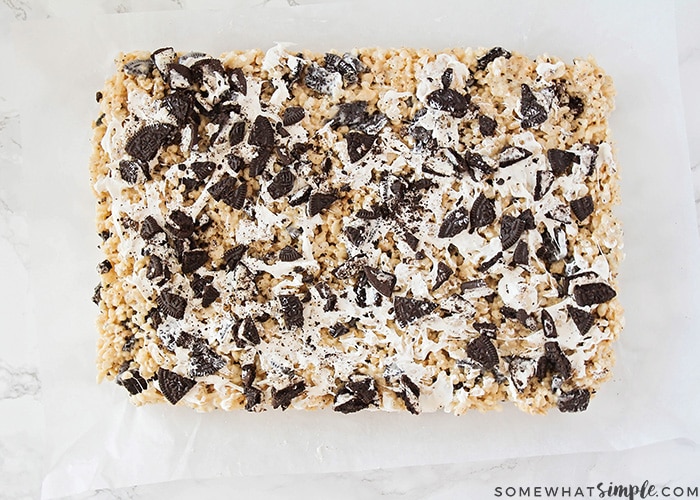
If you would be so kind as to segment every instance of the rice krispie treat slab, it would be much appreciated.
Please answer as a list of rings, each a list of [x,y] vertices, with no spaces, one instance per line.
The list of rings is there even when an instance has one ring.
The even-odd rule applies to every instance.
[[[621,229],[611,210],[620,198],[607,121],[613,106],[613,83],[592,60],[576,60],[570,65],[551,57],[530,58],[501,49],[454,49],[440,53],[409,49],[361,49],[345,54],[297,52],[279,44],[268,51],[228,52],[217,59],[202,53],[176,53],[172,48],[120,56],[116,73],[97,96],[101,111],[96,125],[91,177],[98,201],[97,228],[105,254],[94,299],[99,305],[98,377],[117,380],[136,404],[165,400],[197,409],[332,408],[345,414],[365,409],[463,412],[472,408],[490,410],[509,400],[527,412],[586,410],[591,395],[611,375],[612,344],[623,326],[622,311],[616,297],[616,273],[622,254]]]

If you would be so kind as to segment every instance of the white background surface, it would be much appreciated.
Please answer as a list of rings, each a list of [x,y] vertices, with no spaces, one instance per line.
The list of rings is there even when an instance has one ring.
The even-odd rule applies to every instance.
[[[387,468],[362,472],[325,474],[281,475],[200,481],[187,481],[98,492],[96,498],[190,498],[196,495],[229,497],[231,491],[248,498],[266,498],[273,496],[299,498],[330,496],[344,498],[385,496],[407,498],[492,498],[495,486],[594,486],[599,483],[641,484],[645,479],[657,485],[700,486],[700,447],[695,443],[679,440],[618,452],[577,454],[552,457],[401,468]],[[2,276],[0,295],[0,452],[0,498],[38,498],[41,479],[46,470],[42,453],[46,450],[36,356],[37,339],[32,337],[22,325],[36,313],[27,299],[28,281],[26,266],[28,230],[24,216],[17,211],[23,193],[11,188],[21,166],[22,154],[17,106],[13,99],[13,78],[3,77],[0,81],[0,268]],[[91,9],[94,13],[181,9],[184,2],[156,1],[138,2],[52,2],[5,0],[0,6],[0,61],[3,65],[2,75],[12,75],[12,57],[8,35],[10,23],[23,20],[74,16]],[[700,79],[700,42],[696,29],[700,20],[698,3],[677,3],[678,51],[689,141],[689,151],[698,199],[698,173],[700,160],[697,83]]]

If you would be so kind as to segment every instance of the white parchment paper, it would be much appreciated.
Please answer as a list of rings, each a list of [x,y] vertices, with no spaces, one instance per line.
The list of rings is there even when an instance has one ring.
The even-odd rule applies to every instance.
[[[50,445],[42,497],[50,498],[102,488],[242,474],[326,472],[629,448],[680,436],[700,441],[699,367],[700,258],[679,89],[672,3],[630,2],[486,2],[437,1],[335,2],[289,7],[286,3],[240,4],[230,11],[157,12],[26,23],[15,27],[14,37],[19,65],[17,92],[23,97],[22,124],[25,161],[22,188],[32,232],[31,273],[41,351],[43,394]],[[627,312],[627,326],[617,347],[618,357],[614,380],[604,386],[585,413],[529,416],[507,406],[502,412],[472,413],[458,418],[444,414],[405,415],[366,412],[345,416],[331,412],[199,413],[165,405],[134,408],[128,403],[121,387],[95,384],[95,308],[90,299],[97,277],[94,267],[100,260],[94,228],[94,201],[89,187],[90,123],[98,112],[93,96],[114,69],[112,61],[119,51],[175,46],[176,50],[201,50],[216,55],[227,50],[268,46],[285,40],[313,50],[349,49],[355,46],[425,46],[436,50],[453,46],[501,46],[533,56],[546,52],[568,60],[592,54],[614,78],[619,95],[612,124],[623,181],[623,203],[618,212],[624,223],[627,259],[622,269],[620,295]]]

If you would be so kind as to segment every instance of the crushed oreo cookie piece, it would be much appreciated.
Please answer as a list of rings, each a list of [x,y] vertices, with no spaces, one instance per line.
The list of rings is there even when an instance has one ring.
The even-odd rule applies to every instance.
[[[297,251],[294,247],[288,245],[280,250],[279,255],[279,260],[285,262],[290,262],[298,260],[302,258],[302,254]]]
[[[581,335],[585,335],[590,329],[593,325],[595,321],[594,315],[587,311],[577,308],[573,306],[568,306],[567,310],[571,318],[579,331]]]
[[[139,173],[143,170],[142,164],[137,160],[121,160],[119,163],[119,172],[122,179],[129,184],[134,184],[138,181],[139,177]]]
[[[132,395],[137,395],[144,391],[148,388],[148,383],[140,374],[138,370],[125,370],[116,377],[116,383],[122,386]]]
[[[123,66],[123,72],[131,76],[137,76],[146,77],[150,76],[154,68],[153,60],[149,59],[135,59],[128,62]]]
[[[561,349],[557,341],[549,341],[545,343],[545,353],[538,361],[536,371],[536,375],[539,380],[545,378],[547,374],[552,373],[558,374],[565,380],[571,377],[571,363]]]
[[[490,174],[493,170],[486,162],[480,154],[472,152],[473,151],[466,150],[464,154],[464,158],[469,171],[473,173],[474,169],[478,170],[485,174]]]
[[[513,356],[508,361],[508,370],[511,381],[518,392],[523,392],[527,386],[534,371],[534,360],[525,357]]]
[[[334,401],[334,410],[345,414],[357,412],[368,407],[376,402],[378,394],[375,381],[370,377],[362,375],[351,376],[351,378],[341,389],[337,394]]]
[[[312,217],[329,207],[338,199],[336,195],[331,193],[320,193],[316,192],[311,194],[309,198],[308,205],[308,211],[309,217]]]
[[[209,187],[208,191],[216,201],[223,201],[230,205],[230,202],[233,197],[237,183],[236,178],[227,173],[224,173],[219,181]]]
[[[485,335],[490,338],[495,338],[498,331],[498,328],[496,324],[489,322],[476,322],[472,325],[479,333]]]
[[[164,269],[162,261],[158,256],[154,255],[149,255],[149,263],[147,268],[146,275],[147,279],[152,280],[163,275],[163,271]]]
[[[583,197],[570,202],[570,206],[575,215],[580,222],[582,222],[589,216],[594,212],[594,203],[591,195],[587,195]]]
[[[437,266],[436,276],[435,281],[432,287],[432,291],[434,291],[441,287],[449,278],[454,272],[448,265],[441,261],[440,261]]]
[[[500,238],[503,251],[514,245],[519,239],[525,228],[525,223],[522,219],[514,217],[510,215],[505,215],[501,217]]]
[[[538,329],[538,325],[536,320],[533,315],[529,314],[526,310],[521,308],[516,311],[516,317],[517,321],[527,328],[532,331],[536,331]]]
[[[259,114],[254,121],[248,140],[248,143],[255,146],[266,147],[270,147],[274,145],[274,131],[269,119]]]
[[[187,305],[187,300],[179,295],[166,290],[164,290],[159,295],[157,300],[159,311],[168,316],[178,319],[182,319],[184,316],[185,309]]]
[[[246,95],[247,93],[247,81],[244,73],[241,68],[233,68],[229,73],[229,78],[231,89],[241,94]]]
[[[229,142],[231,146],[235,146],[242,142],[245,136],[246,128],[246,124],[242,121],[238,121],[233,124],[229,132]],[[237,172],[239,170],[233,169]]]
[[[261,341],[258,330],[253,319],[249,316],[247,316],[239,328],[237,335],[237,344],[239,339],[248,343],[251,345],[258,345]],[[243,348],[245,344],[242,343],[237,346]]]
[[[320,66],[317,63],[313,62],[306,68],[306,74],[304,80],[304,84],[309,88],[325,95],[332,95],[343,77],[336,73],[328,70]]]
[[[499,358],[497,350],[491,339],[484,333],[483,333],[468,343],[467,352],[468,357],[479,363],[484,369],[488,370],[494,367],[498,364]]]
[[[302,328],[304,324],[303,305],[301,301],[297,296],[288,294],[278,296],[286,327],[290,329],[294,327]]]
[[[189,89],[195,82],[195,74],[186,66],[177,62],[175,63],[171,63],[168,67],[168,73],[166,79],[169,86],[174,89]]]
[[[365,228],[361,226],[349,226],[345,228],[345,233],[349,241],[354,245],[358,247],[364,242],[366,234],[365,233]]]
[[[511,56],[511,53],[501,47],[495,47],[488,51],[484,56],[477,59],[477,70],[484,70],[492,62],[496,59],[500,57],[504,57],[508,60]]]
[[[234,270],[241,260],[245,254],[248,248],[247,246],[242,244],[228,250],[224,253],[223,258],[226,268],[229,272]]]
[[[584,411],[587,409],[590,399],[590,390],[583,388],[577,388],[570,391],[562,391],[559,395],[557,402],[558,409],[562,412],[579,412]]]
[[[549,312],[545,309],[542,309],[541,314],[541,319],[544,336],[548,338],[556,338],[558,335],[555,323],[553,318]]]
[[[343,335],[344,335],[349,332],[349,328],[343,324],[338,322],[331,326],[329,330],[329,334],[334,338],[338,338]]]
[[[484,136],[487,137],[493,136],[496,130],[497,124],[496,120],[488,116],[484,115],[480,115],[478,119],[480,133]]]
[[[213,285],[208,285],[203,288],[202,294],[202,307],[206,308],[210,306],[216,299],[220,297],[220,293]]]
[[[351,162],[355,163],[357,162],[369,153],[377,137],[376,135],[370,135],[356,131],[352,131],[345,135],[348,153]]]
[[[617,295],[614,289],[606,283],[596,282],[577,285],[574,288],[573,293],[576,303],[580,306],[588,306],[600,304],[608,301],[612,299]]]
[[[419,241],[417,237],[407,230],[406,229],[403,233],[403,237],[405,241],[413,251],[416,251],[418,247],[419,243]]]
[[[583,99],[577,96],[569,96],[567,105],[574,116],[578,116],[583,112],[584,108],[584,103]]]
[[[189,166],[194,173],[199,181],[204,181],[213,173],[216,168],[216,163],[209,161],[195,161]]]
[[[208,253],[204,250],[193,250],[184,252],[181,259],[181,265],[182,273],[187,274],[194,272],[207,262],[209,258]]]
[[[141,128],[132,136],[128,139],[125,147],[125,151],[134,158],[140,160],[147,162],[155,158],[160,148],[165,144],[168,137],[175,131],[172,125],[164,123],[156,123],[154,124],[146,125]]]
[[[369,284],[382,295],[386,297],[391,297],[397,280],[396,276],[394,274],[369,266],[364,266],[364,273]]]
[[[547,158],[551,167],[551,169],[555,176],[568,175],[572,173],[572,167],[574,163],[580,163],[580,157],[576,154],[568,151],[557,149],[551,149],[547,151]]]
[[[405,326],[410,323],[433,312],[437,308],[437,304],[426,300],[398,296],[394,298],[394,310],[396,319],[401,326]]]
[[[429,93],[426,99],[427,105],[431,108],[447,112],[457,118],[462,118],[468,113],[470,98],[469,94],[462,94],[452,89],[446,88],[442,88]]]
[[[454,72],[452,68],[447,68],[443,73],[441,77],[441,83],[443,88],[446,89],[450,87],[451,87],[453,80],[453,74]]]
[[[288,194],[293,188],[297,177],[287,168],[283,168],[273,179],[268,186],[268,192],[273,199],[278,199]]]
[[[470,231],[473,231],[481,227],[487,226],[494,222],[496,217],[495,208],[493,200],[485,197],[481,192],[474,202],[470,214],[470,223],[471,227]]]
[[[224,358],[213,350],[205,341],[200,340],[193,343],[190,354],[188,374],[191,378],[208,376],[217,372],[227,364]]]
[[[331,126],[334,128],[341,126],[347,126],[351,128],[358,125],[367,119],[367,101],[358,100],[352,102],[342,103],[338,105],[336,114],[330,121]]]
[[[562,259],[566,255],[567,251],[566,247],[562,248],[558,237],[562,232],[559,228],[554,227],[554,234],[553,236],[545,226],[541,233],[542,245],[536,252],[537,257],[547,265],[550,265]],[[564,244],[566,241],[564,238]]]
[[[182,376],[176,373],[161,367],[158,370],[157,374],[158,384],[161,392],[170,403],[174,405],[178,403],[196,384],[196,381]]]
[[[305,111],[303,107],[297,106],[290,106],[283,111],[282,118],[282,125],[287,126],[293,125],[301,121],[305,116]]]
[[[402,399],[408,411],[413,414],[420,414],[419,405],[420,388],[405,374],[403,374],[399,377],[398,382],[399,389],[396,394]]]
[[[524,148],[515,146],[506,146],[499,154],[498,158],[499,168],[505,168],[519,162],[532,156],[532,152]]]
[[[554,176],[552,172],[548,171],[537,171],[536,176],[536,183],[534,193],[534,200],[537,201],[541,200],[547,193],[551,187],[554,180]]]
[[[105,274],[109,272],[112,268],[113,267],[110,261],[108,260],[104,260],[98,264],[97,269],[98,273],[101,274]]]
[[[460,207],[447,214],[439,229],[438,236],[440,238],[450,238],[455,236],[465,230],[468,229],[470,220],[468,208]]]
[[[529,249],[527,243],[524,241],[519,241],[514,251],[512,261],[513,265],[529,265]]]
[[[195,229],[195,225],[193,219],[185,213],[179,210],[174,210],[169,216],[169,220],[172,222],[166,224],[165,229],[174,237],[180,239],[185,239],[190,237],[193,233]]]
[[[251,161],[249,167],[249,173],[251,177],[257,177],[262,174],[265,170],[268,164],[268,162],[273,152],[273,148],[268,146],[259,148],[257,154]]]
[[[546,121],[547,117],[547,111],[537,100],[530,87],[526,84],[521,84],[521,98],[520,115],[522,116],[521,123],[522,128],[526,129],[538,126]]]
[[[292,400],[304,392],[306,388],[304,381],[299,381],[282,389],[278,390],[274,388],[272,390],[272,405],[274,409],[281,407],[285,411],[290,405]]]

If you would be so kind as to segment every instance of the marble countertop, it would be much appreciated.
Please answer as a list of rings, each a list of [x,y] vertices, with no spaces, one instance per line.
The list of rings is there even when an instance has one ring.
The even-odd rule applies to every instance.
[[[633,485],[641,488],[645,481],[656,486],[659,497],[687,498],[678,493],[697,497],[700,484],[700,444],[686,440],[675,440],[618,452],[577,454],[497,461],[373,470],[349,473],[221,478],[202,481],[182,481],[120,489],[102,490],[73,498],[123,499],[152,498],[232,497],[232,491],[242,498],[433,498],[438,499],[463,498],[526,497],[518,488],[530,487],[529,496],[546,496],[545,486],[565,488],[549,498],[577,498],[577,488],[584,489],[578,497],[597,498],[600,490],[617,485]],[[44,465],[43,409],[40,401],[41,385],[35,358],[37,340],[29,332],[17,331],[17,325],[24,325],[33,313],[28,300],[29,282],[25,259],[28,227],[18,210],[20,193],[10,188],[16,180],[22,161],[19,112],[11,97],[10,78],[12,63],[10,31],[11,23],[89,13],[121,13],[142,10],[174,10],[203,5],[191,0],[104,0],[99,2],[46,0],[0,0],[0,59],[4,64],[0,79],[0,270],[2,274],[0,289],[0,451],[0,499],[31,499],[40,497]],[[700,2],[677,0],[676,5],[678,56],[697,215],[700,219],[700,110],[700,94],[696,89],[700,76]],[[206,7],[227,6],[225,1],[207,0]],[[643,498],[640,491],[633,498]]]

